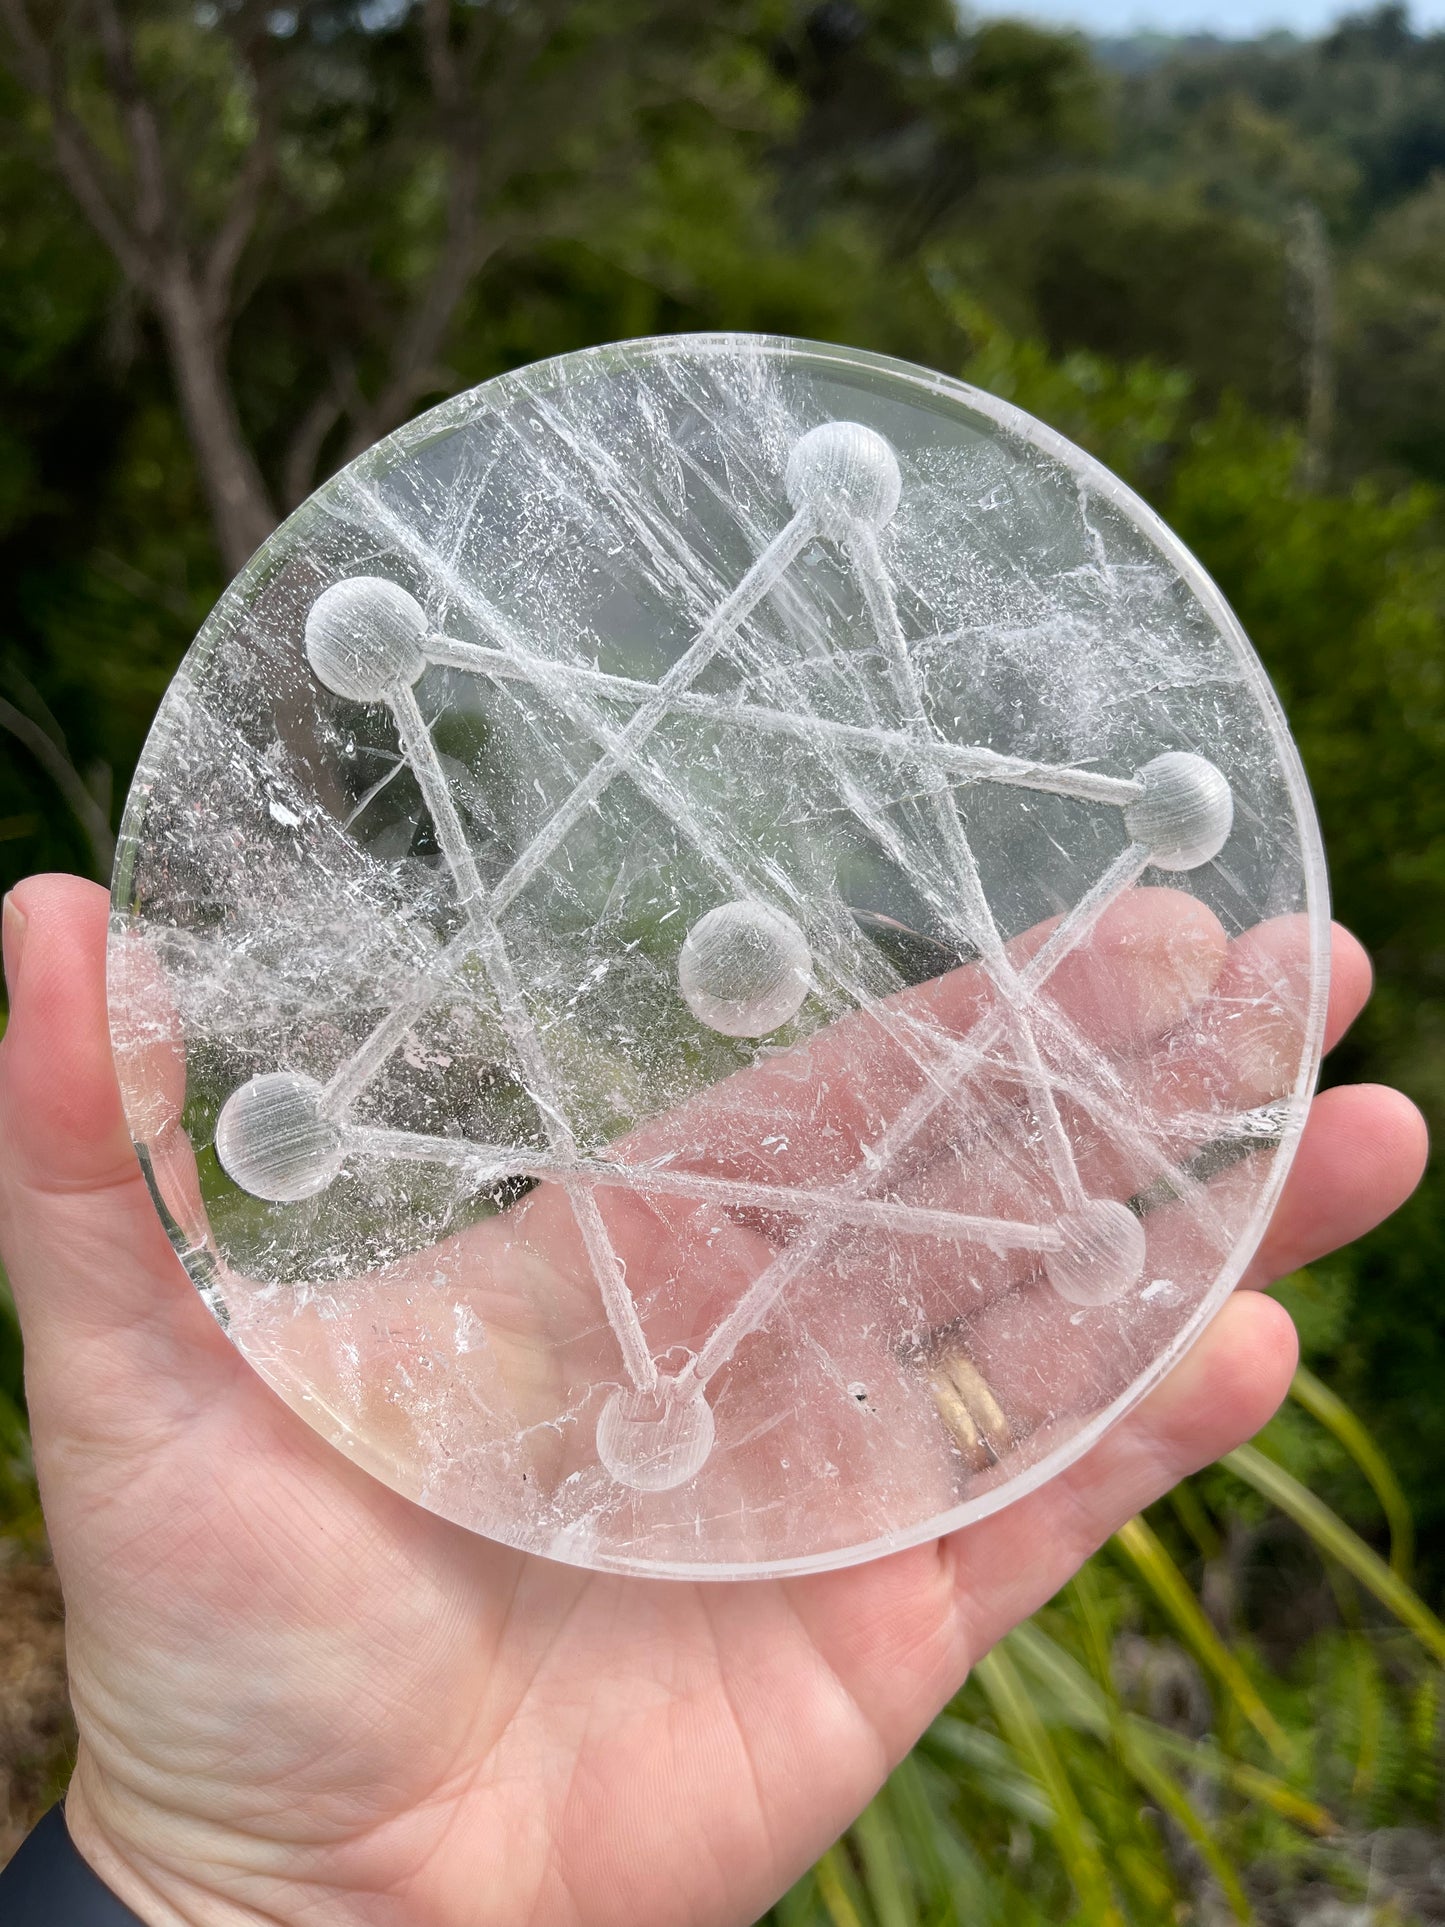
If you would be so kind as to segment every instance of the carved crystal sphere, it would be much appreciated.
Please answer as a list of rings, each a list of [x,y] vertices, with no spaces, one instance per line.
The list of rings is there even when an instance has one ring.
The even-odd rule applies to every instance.
[[[1228,839],[1233,821],[1233,795],[1226,776],[1202,756],[1173,750],[1153,759],[1138,772],[1139,797],[1124,810],[1125,830],[1136,843],[1148,849],[1153,866],[1170,871],[1193,870],[1217,857]]]
[[[272,1202],[293,1202],[325,1189],[339,1173],[345,1151],[341,1124],[329,1113],[322,1084],[305,1074],[275,1072],[259,1074],[237,1089],[225,1100],[215,1125],[215,1152],[224,1171],[245,1193]]]
[[[678,976],[682,997],[698,1021],[727,1036],[760,1038],[795,1017],[809,992],[811,960],[806,937],[791,916],[762,904],[730,902],[708,911],[689,932],[679,957]]]
[[[212,1313],[278,1394],[369,1472],[451,1520],[545,1555],[623,1572],[723,1577],[830,1567],[919,1541],[1003,1506],[1074,1461],[1177,1359],[1247,1266],[1280,1190],[1316,1074],[1325,983],[1323,859],[1299,763],[1262,670],[1214,586],[1143,504],[1088,457],[1010,406],[934,374],[867,355],[762,337],[684,337],[588,351],[497,379],[427,415],[341,472],[279,530],[219,603],[163,702],[128,804],[115,885],[110,990],[116,1056],[132,1130],[168,1229]]]
[[[827,422],[801,435],[789,453],[785,482],[788,499],[795,512],[809,516],[819,531],[836,540],[845,539],[856,524],[876,531],[890,521],[899,504],[902,483],[896,454],[884,436],[857,422]]]
[[[418,681],[427,666],[424,644],[428,625],[421,605],[403,589],[385,578],[362,576],[336,583],[317,598],[308,614],[305,627],[305,653],[314,675],[328,690],[358,703],[376,704]]]

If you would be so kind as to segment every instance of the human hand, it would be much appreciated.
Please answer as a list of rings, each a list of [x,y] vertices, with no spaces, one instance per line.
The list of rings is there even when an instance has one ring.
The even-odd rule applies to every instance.
[[[1290,1321],[1270,1299],[1238,1294],[1169,1377],[1073,1468],[1010,1508],[951,1537],[847,1571],[730,1586],[615,1579],[519,1554],[424,1513],[333,1452],[273,1396],[218,1332],[175,1258],[149,1199],[120,1112],[104,1016],[104,893],[70,878],[22,884],[5,925],[12,1022],[0,1052],[0,1239],[27,1337],[27,1379],[42,1495],[67,1604],[70,1677],[82,1742],[66,1813],[76,1844],[118,1894],[147,1922],[474,1927],[523,1919],[603,1927],[749,1922],[839,1833],[982,1652],[1043,1600],[1130,1514],[1258,1428],[1285,1393],[1295,1356]],[[1408,1195],[1423,1163],[1423,1125],[1396,1093],[1363,1086],[1319,1098],[1250,1282],[1262,1283],[1361,1233]],[[1329,1034],[1335,1040],[1365,1001],[1369,967],[1354,940],[1336,933]],[[551,1209],[544,1188],[526,1202],[534,1217]]]

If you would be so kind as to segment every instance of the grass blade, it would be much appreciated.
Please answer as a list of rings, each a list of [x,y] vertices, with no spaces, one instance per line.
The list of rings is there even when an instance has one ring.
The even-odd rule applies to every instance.
[[[934,1806],[918,1756],[909,1754],[891,1775],[883,1794],[897,1830],[903,1861],[911,1876],[914,1909],[920,1917],[931,1917],[931,1911],[950,1912],[953,1895],[942,1843],[952,1830],[944,1811]]]
[[[1220,1847],[1212,1831],[1183,1789],[1153,1753],[1142,1732],[1143,1722],[1131,1722],[1126,1738],[1126,1756],[1130,1772],[1146,1792],[1171,1817],[1191,1841],[1215,1879],[1237,1921],[1250,1924],[1256,1918],[1235,1867]]]
[[[1021,1759],[1031,1768],[1048,1798],[1053,1813],[1052,1832],[1058,1851],[1091,1927],[1126,1927],[1108,1870],[1087,1823],[1063,1763],[1033,1705],[1006,1650],[1002,1643],[975,1666],[974,1675],[990,1701],[1001,1728]]]
[[[1391,1613],[1412,1632],[1437,1661],[1445,1665],[1445,1626],[1424,1601],[1365,1541],[1296,1478],[1254,1446],[1240,1446],[1220,1462],[1296,1522],[1313,1541],[1317,1549],[1343,1566]]]
[[[1410,1583],[1413,1560],[1414,1530],[1410,1505],[1385,1454],[1356,1414],[1327,1386],[1304,1366],[1297,1368],[1290,1395],[1337,1439],[1365,1477],[1383,1508],[1390,1536],[1390,1567],[1403,1582]]]
[[[934,1757],[945,1756],[948,1769],[957,1778],[960,1765],[968,1770],[965,1784],[975,1791],[985,1790],[990,1801],[1024,1822],[1047,1829],[1053,1827],[1053,1810],[1035,1778],[1024,1771],[1015,1752],[994,1735],[952,1714],[943,1714],[934,1721],[923,1741],[927,1752]]]
[[[1340,1825],[1326,1808],[1272,1775],[1245,1762],[1220,1760],[1221,1777],[1239,1793],[1268,1807],[1280,1816],[1323,1839],[1340,1834]]]
[[[856,1847],[877,1927],[918,1927],[917,1916],[909,1900],[905,1854],[884,1793],[879,1795],[861,1814],[849,1832]]]
[[[830,1927],[864,1927],[863,1918],[855,1901],[853,1879],[841,1847],[836,1844],[822,1856],[814,1870],[814,1879]]]
[[[1192,1739],[1152,1722],[1149,1727],[1149,1740],[1159,1751],[1169,1754],[1184,1764],[1204,1771],[1246,1799],[1266,1807],[1286,1821],[1323,1839],[1339,1835],[1341,1827],[1329,1810],[1270,1773],[1222,1752],[1216,1743]]]
[[[1284,1729],[1269,1710],[1240,1661],[1220,1637],[1179,1568],[1155,1534],[1141,1517],[1134,1517],[1114,1535],[1113,1543],[1120,1548],[1148,1587],[1194,1655],[1221,1686],[1278,1759],[1288,1765],[1294,1754]]]
[[[1145,1717],[1125,1712],[1077,1660],[1035,1624],[1028,1623],[1011,1636],[1020,1658],[1083,1731],[1100,1741],[1112,1743],[1124,1768],[1137,1785],[1181,1827],[1209,1867],[1236,1918],[1243,1923],[1255,1918],[1236,1869],[1221,1849],[1210,1826],[1160,1759],[1162,1730]]]

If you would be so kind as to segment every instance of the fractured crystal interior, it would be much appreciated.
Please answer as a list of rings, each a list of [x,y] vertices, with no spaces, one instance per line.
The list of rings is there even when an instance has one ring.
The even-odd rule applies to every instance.
[[[1318,1063],[1325,907],[1318,839],[1295,753],[1249,645],[1198,568],[1119,482],[1018,411],[903,363],[759,337],[693,337],[593,350],[500,379],[433,412],[344,470],[274,536],[210,617],[160,710],[124,821],[111,947],[113,1037],[133,1133],[176,1244],[212,1310],[280,1395],[363,1465],[436,1512],[533,1551],[623,1571],[725,1575],[837,1565],[976,1518],[1071,1461],[1176,1355],[1247,1266],[1285,1172]]]

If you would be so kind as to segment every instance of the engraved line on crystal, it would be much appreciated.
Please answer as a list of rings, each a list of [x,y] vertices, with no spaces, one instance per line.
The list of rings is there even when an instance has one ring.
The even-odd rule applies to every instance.
[[[843,745],[876,751],[917,763],[925,756],[938,767],[961,778],[1035,790],[1126,809],[1143,797],[1143,786],[1136,780],[1068,766],[1058,766],[1012,757],[983,746],[954,745],[936,738],[926,746],[902,732],[688,692],[672,699],[673,712],[770,734],[832,739]],[[561,663],[520,652],[515,653],[432,633],[424,645],[428,660],[436,665],[539,685],[558,677],[618,699],[644,700],[657,686],[644,680],[621,677],[583,664]]]
[[[563,689],[574,669],[574,665],[552,664],[526,651],[521,651],[511,634],[511,628],[497,609],[468,584],[460,583],[460,579],[449,584],[472,610],[478,619],[483,620],[495,634],[501,634],[518,652],[530,654],[530,664],[539,683],[543,685],[543,694],[548,694],[575,719],[578,719],[578,711],[582,711],[582,723],[595,729],[595,723],[588,723],[586,708],[575,698],[580,698],[581,690],[570,690],[571,701],[563,701]],[[416,1006],[396,1023],[389,1025],[383,1021],[374,1035],[380,1050],[377,1055],[383,1057],[387,1041],[395,1048],[420,1010],[429,998],[426,989],[422,989],[422,996],[416,1000]],[[396,533],[408,539],[408,547],[420,552],[420,559],[432,567],[440,567],[448,579],[456,573],[445,565],[445,561],[433,553],[424,544],[414,540],[403,524],[397,524]],[[717,862],[717,855],[701,842],[701,838],[684,817],[679,826],[690,834],[690,839],[695,841],[702,855]],[[447,954],[443,960],[447,965],[457,961],[471,945],[459,940],[452,950],[458,954]],[[390,522],[393,518],[380,503],[374,503],[374,507],[381,510],[384,519]],[[936,1051],[940,1042],[932,1032],[928,1041]],[[655,782],[648,781],[644,785],[651,794],[655,794]],[[949,1095],[947,1086],[935,1092],[938,1098]],[[389,1039],[380,1036],[383,1031],[389,1031]],[[914,1029],[909,1025],[904,1025],[904,1029]],[[888,1029],[888,1023],[884,1022],[884,1029]],[[646,775],[656,775],[649,770]],[[914,1051],[909,1053],[917,1059]],[[653,688],[650,683],[644,688]],[[662,802],[671,802],[669,797]],[[364,1083],[364,1077],[357,1082]],[[947,1047],[953,1046],[951,1040]]]
[[[599,742],[612,734],[595,714],[587,719],[587,705],[577,700],[584,693],[578,684],[589,684],[601,694],[627,695],[642,701],[651,696],[655,700],[658,685],[631,683],[630,679],[606,677],[602,672],[574,664],[553,664],[541,658],[531,657],[530,652],[518,651],[510,657],[503,651],[494,652],[499,660],[488,662],[481,660],[466,663],[458,662],[452,652],[475,651],[479,659],[494,654],[477,645],[455,644],[446,638],[428,636],[427,653],[431,660],[453,661],[454,666],[474,668],[497,675],[520,674],[534,682],[576,718],[580,710],[584,719],[583,723]],[[1141,787],[1138,783],[1100,776],[1093,772],[1052,770],[1045,766],[1025,764],[1022,759],[1007,759],[987,750],[972,751],[956,746],[941,744],[929,731],[927,746],[943,752],[942,762],[952,755],[961,765],[967,758],[966,774],[982,776],[987,780],[1011,781],[1018,787],[1048,787],[1069,795],[1082,792],[1084,785],[1089,785],[1090,795],[1080,794],[1080,799],[1107,802],[1126,809],[1140,797]],[[757,706],[723,702],[714,699],[693,697],[684,689],[669,705],[666,701],[657,707],[659,716],[668,708],[708,715],[711,720],[742,722],[745,727],[752,718],[747,712],[758,718],[757,727],[805,737],[809,735],[831,739],[838,745],[851,740],[883,753],[903,753],[905,745],[897,743],[896,733],[832,723],[830,719],[796,715],[786,711],[759,710]],[[1111,874],[1089,893],[1094,902],[1094,916],[1079,920],[1079,928],[1074,941],[1081,935],[1085,921],[1091,923],[1111,896],[1110,885],[1115,870],[1121,872],[1120,888],[1127,887],[1146,864],[1138,861],[1139,852],[1136,846],[1128,852],[1112,867]],[[644,764],[649,781],[643,780],[635,764],[628,771],[645,791],[656,796],[657,786],[670,787],[658,771]],[[904,705],[910,721],[915,723],[922,718],[921,692],[916,702]],[[918,764],[924,764],[924,742],[906,744]],[[889,612],[892,616],[892,625],[901,640],[891,596],[891,589],[883,577]],[[939,787],[938,778],[944,774],[935,761],[934,769],[924,771],[935,790]],[[1003,947],[986,903],[984,909],[1000,953]],[[924,1094],[931,1106],[943,1099],[935,1086]],[[980,1038],[972,1041],[975,1046],[970,1055],[975,1058],[982,1055]],[[876,1158],[873,1168],[866,1173],[868,1182],[877,1182]],[[564,688],[570,683],[567,693],[574,699],[569,702],[560,701]],[[1043,973],[1029,969],[1027,973],[1030,980],[1037,975],[1041,982]],[[702,852],[716,863],[716,854],[705,848]],[[957,845],[948,837],[952,854],[957,858]],[[867,574],[860,568],[860,578],[864,581],[866,594]],[[1008,1022],[1008,1005],[1000,1016]],[[1076,912],[1085,911],[1085,901],[1076,907]],[[1064,924],[1054,934],[1056,938],[1063,934]],[[970,932],[969,941],[977,943],[977,937]],[[1037,965],[1043,956],[1042,951],[1033,961]],[[911,696],[917,687],[915,683],[908,691]],[[958,1066],[950,1063],[949,1069],[957,1071]],[[499,614],[486,605],[489,614]],[[612,746],[604,744],[604,755]],[[993,764],[992,770],[980,765]],[[971,865],[971,851],[966,852]],[[864,530],[866,539],[872,532]],[[1073,923],[1073,914],[1066,922]],[[934,1038],[935,1046],[942,1041]],[[634,715],[633,726],[639,720]],[[689,840],[699,840],[690,834]],[[990,1032],[996,1027],[990,1023]],[[1077,788],[1064,786],[1076,784]],[[876,543],[873,547],[876,559]]]
[[[846,1196],[832,1193],[790,1192],[780,1187],[742,1186],[720,1180],[692,1179],[686,1174],[652,1174],[651,1185],[641,1183],[624,1167],[612,1167],[609,1181],[695,1196],[733,1196],[737,1202],[750,1202],[786,1211],[789,1199],[800,1212],[819,1207],[838,1224],[855,1223]],[[1125,853],[1066,918],[1069,948],[1078,942],[1112,897],[1134,880],[1147,861],[1147,852],[1135,847]],[[1057,1249],[1061,1240],[1056,1230],[1039,1235],[1040,1227],[1020,1227],[1011,1233],[1001,1229],[1003,1221],[966,1220],[956,1214],[941,1213],[936,1216],[956,1224],[955,1236],[968,1236],[963,1227],[971,1223],[989,1230],[984,1242],[1006,1241],[1013,1246],[1039,1250]],[[480,1155],[461,1141],[442,1139],[432,1145],[432,1155],[470,1164]],[[511,1169],[497,1168],[491,1175],[490,1182],[512,1173],[539,1174],[544,1166],[518,1158],[505,1161]],[[1063,955],[1065,927],[1061,925],[1047,947],[1050,968]],[[423,1156],[424,1138],[407,1134],[408,1148],[395,1143],[395,1155]],[[1044,950],[1040,950],[1027,974],[1030,980],[1042,981]],[[599,1174],[608,1168],[594,1162],[577,1168],[577,1176]],[[378,1151],[389,1134],[368,1131],[368,1142]],[[927,1112],[930,1116],[945,1094],[936,1090],[926,1093],[931,1100]],[[983,1050],[982,1040],[971,1039],[969,1058],[975,1062]],[[869,1183],[878,1182],[881,1176],[876,1159],[866,1175]],[[951,1061],[947,1068],[957,1077],[963,1067]],[[910,1207],[881,1206],[884,1211],[912,1211]],[[545,1167],[560,1176],[562,1168],[553,1161]],[[996,1011],[990,1029],[995,1029],[1003,1014]],[[818,1223],[816,1228],[825,1237],[831,1227]],[[877,1201],[859,1200],[877,1211]],[[927,1219],[914,1217],[920,1227]]]
[[[389,695],[403,753],[414,770],[483,965],[496,995],[501,1021],[523,1070],[529,1093],[537,1106],[549,1144],[570,1166],[576,1159],[575,1137],[562,1108],[552,1072],[514,973],[435,746],[410,685],[403,685]],[[651,1390],[658,1376],[620,1261],[609,1237],[592,1193],[576,1186],[564,1174],[562,1181],[590,1257],[608,1320],[620,1346],[627,1371],[638,1389]]]
[[[455,884],[459,908],[480,945],[489,944],[496,930],[486,906],[485,892],[463,824],[450,793],[440,759],[411,685],[403,685],[389,695],[388,702],[394,717],[402,753],[412,769],[433,824],[441,851]]]
[[[694,848],[697,855],[737,895],[758,894],[758,853],[741,845],[725,820],[715,823],[717,842],[708,839],[686,799],[665,772],[640,756],[628,768],[632,780]],[[547,660],[526,649],[503,613],[460,575],[453,563],[426,544],[374,491],[359,490],[366,511],[503,646],[541,666]],[[445,980],[434,974],[429,986],[422,986],[410,1018],[393,1024],[383,1019],[358,1049],[358,1070],[343,1064],[333,1078],[355,1097],[403,1040],[412,1022],[443,989]],[[616,735],[587,700],[582,688],[568,678],[572,665],[558,663],[536,679],[539,690],[606,752],[615,745]],[[820,977],[830,976],[853,1007],[870,1008],[864,991],[845,974],[836,944],[820,952],[815,929],[815,955]],[[772,862],[762,864],[762,877],[782,899],[798,903],[790,877]],[[463,937],[450,948],[442,961],[455,968],[470,951],[470,941]],[[928,1076],[929,1064],[912,1049],[909,1025],[892,1032]],[[732,847],[738,855],[731,860],[719,844]]]
[[[469,929],[447,946],[436,968],[379,1021],[353,1053],[339,1065],[322,1092],[327,1115],[339,1116],[357,1099],[403,1041],[413,1025],[446,988],[451,976],[474,951],[475,940]],[[543,659],[522,650],[500,610],[461,578],[454,566],[414,534],[374,492],[361,491],[368,510],[435,578],[441,579],[481,624],[506,642],[513,653],[527,654],[536,671],[532,680],[570,718],[590,734],[606,756],[616,750],[616,734],[577,701],[569,702],[555,679],[566,671],[564,665],[547,665]],[[699,834],[690,831],[690,838],[714,867],[723,867]],[[654,789],[634,767],[632,777],[656,800]],[[673,810],[674,820],[687,832],[685,812]],[[654,694],[658,685],[645,685]]]
[[[808,1218],[831,1229],[850,1226],[884,1228],[960,1242],[1038,1251],[1059,1249],[1063,1240],[1054,1227],[851,1195],[839,1190],[772,1184],[681,1170],[661,1165],[635,1165],[498,1146],[373,1126],[348,1126],[343,1137],[346,1152],[454,1166],[482,1188],[516,1175],[604,1186],[761,1209],[787,1216]]]
[[[435,634],[406,590],[370,576],[329,590],[321,679],[340,694],[391,706],[405,763],[414,771],[467,924],[323,1088],[308,1080],[312,1116],[356,1153],[449,1162],[488,1184],[516,1174],[552,1177],[565,1188],[636,1394],[702,1407],[684,1443],[691,1470],[654,1479],[644,1460],[621,1472],[601,1439],[610,1423],[623,1460],[655,1420],[649,1408],[625,1403],[599,1426],[599,1453],[614,1475],[649,1490],[691,1475],[711,1448],[712,1424],[701,1386],[763,1320],[788,1281],[844,1226],[870,1225],[1039,1252],[1055,1289],[1072,1303],[1101,1304],[1128,1287],[1143,1260],[1143,1230],[1124,1204],[1086,1197],[1056,1097],[1081,1075],[1102,1083],[1094,1109],[1114,1107],[1121,1094],[1111,1065],[1040,994],[1049,973],[1148,866],[1183,870],[1213,859],[1229,833],[1234,802],[1223,775],[1192,752],[1167,751],[1129,781],[943,742],[933,726],[876,535],[897,508],[901,484],[894,451],[876,432],[856,423],[823,423],[795,444],[786,475],[794,516],[697,628],[691,643],[655,684],[610,676],[580,663],[550,663],[524,649],[494,651]],[[619,773],[626,775],[733,888],[762,872],[795,904],[798,888],[775,859],[760,859],[704,807],[700,815],[645,747],[664,717],[685,715],[816,744],[845,804],[978,955],[997,998],[961,1042],[917,1022],[907,1010],[877,1011],[838,968],[834,982],[915,1061],[924,1084],[840,1184],[819,1190],[580,1157],[544,1046],[512,967],[497,921]],[[495,885],[485,886],[429,729],[411,689],[425,661],[533,684],[589,736],[601,752]],[[596,1189],[609,1184],[805,1218],[801,1238],[764,1270],[683,1371],[663,1381],[596,1202]],[[469,955],[481,960],[543,1124],[549,1148],[525,1152],[351,1123],[346,1109]],[[852,566],[883,649],[904,729],[853,724],[811,714],[811,698],[781,664],[793,709],[695,695],[690,685],[731,638],[750,677],[769,668],[742,625],[815,535],[837,546]],[[958,781],[986,780],[1120,807],[1131,845],[1065,917],[1029,964],[1015,968],[988,902],[955,791]],[[1053,1227],[916,1207],[868,1195],[941,1103],[957,1100],[976,1068],[1024,1082],[1065,1209]],[[889,798],[855,777],[847,752],[862,749],[916,769],[943,846],[912,856],[888,819]],[[631,530],[661,563],[653,537],[676,546],[671,528],[654,529],[614,462],[608,480]],[[348,601],[361,592],[382,604],[383,630],[358,644],[344,633]],[[486,599],[467,591],[466,605],[485,612],[484,628],[511,645],[511,628]],[[629,721],[615,730],[588,696],[636,702]],[[451,578],[458,570],[407,531],[406,545]],[[562,417],[542,411],[577,454],[611,458],[578,444]],[[696,605],[684,551],[669,576]],[[1076,1074],[1045,1067],[1040,1034]],[[1010,1059],[987,1055],[1002,1032],[1013,1040]],[[832,930],[832,959],[856,957]]]
[[[1003,1009],[995,1004],[962,1040],[963,1069],[953,1061],[946,1067],[958,1080],[948,1087],[927,1084],[894,1119],[835,1190],[856,1196],[886,1179],[888,1173],[943,1103],[959,1095],[968,1071],[974,1069],[1005,1022]],[[820,1255],[829,1240],[827,1227],[810,1227],[788,1251],[773,1260],[720,1322],[682,1376],[705,1385],[732,1356],[738,1345],[764,1322],[778,1298],[801,1269]],[[1051,973],[1084,941],[1107,907],[1133,883],[1144,866],[1135,848],[1121,855],[1098,882],[1061,921],[1019,973],[1031,994],[1040,991]]]
[[[1009,960],[957,808],[956,798],[927,755],[920,759],[920,774],[932,793],[934,813],[954,869],[961,902],[958,931],[980,951],[980,963],[1004,1001],[1016,1051],[1043,1131],[1045,1153],[1065,1202],[1082,1208],[1087,1198],[1029,1018],[1028,996]],[[858,576],[879,639],[885,648],[907,731],[931,746],[937,739],[927,714],[922,685],[912,664],[898,616],[891,582],[872,529],[856,522],[849,531],[845,548]]]
[[[580,1195],[567,1185],[613,1328],[619,1339],[630,1374],[642,1390],[657,1383],[657,1369],[647,1350],[631,1296],[591,1194]],[[770,580],[778,579],[812,532],[807,517],[800,513],[756,562],[735,591],[720,606],[695,643],[711,637],[710,657],[766,591]],[[644,762],[635,762],[628,752],[639,745],[668,708],[669,684],[684,683],[690,657],[686,653],[654,687],[646,726],[636,714],[619,739],[607,732],[601,764],[611,758],[612,767],[595,788],[599,795],[612,775],[624,769],[645,790],[655,795],[655,772]],[[406,1015],[377,1025],[354,1058],[336,1073],[328,1090],[343,1089],[357,1096],[366,1082],[357,1059],[365,1054],[368,1075],[374,1075],[436,993],[437,988],[423,986],[420,996],[407,1000]],[[459,845],[465,850],[465,838],[428,733],[421,724],[424,745],[418,744],[423,762],[437,765],[423,793],[437,800],[440,817],[452,816]],[[551,1085],[543,1062],[527,1065],[535,1086],[532,1093],[539,1106],[550,1139],[558,1125],[567,1130],[564,1120],[542,1095]],[[510,877],[514,876],[530,852],[524,851],[488,900],[495,905]],[[588,787],[600,767],[596,764],[561,808],[565,811]],[[465,947],[493,949],[485,940],[484,929],[473,915],[474,942]],[[672,820],[682,825],[687,813],[677,807],[684,799],[670,796]],[[467,900],[470,880],[465,869],[458,877],[458,892]],[[705,854],[712,855],[703,836],[695,829],[689,836]],[[495,976],[495,951],[487,966],[500,999],[504,993]],[[482,597],[467,598],[481,603],[492,616],[500,617]],[[429,563],[441,561],[420,543]],[[477,874],[468,849],[467,855],[471,878]],[[705,664],[698,660],[690,673],[697,674]],[[533,851],[547,834],[545,830],[533,842]],[[446,853],[446,844],[439,828],[438,835]],[[591,731],[602,740],[594,722]],[[547,829],[555,830],[556,816]],[[446,961],[453,961],[451,945]],[[522,1009],[523,1022],[529,1024]]]
[[[659,679],[653,691],[550,819],[516,858],[489,894],[493,912],[499,915],[537,873],[569,831],[619,773],[633,774],[633,756],[667,713],[676,694],[685,692],[814,534],[811,517],[802,513],[795,515],[722,602],[686,650]]]

